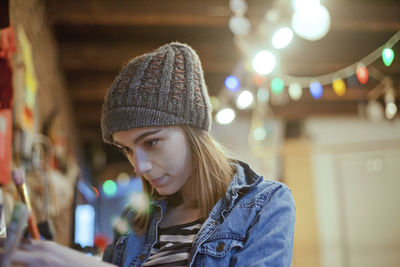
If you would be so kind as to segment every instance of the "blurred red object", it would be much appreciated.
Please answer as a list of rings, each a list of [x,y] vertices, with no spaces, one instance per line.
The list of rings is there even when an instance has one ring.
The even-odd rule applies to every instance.
[[[0,167],[0,184],[4,185],[10,182],[10,178],[11,157],[12,135],[12,114],[11,109],[0,109]]]
[[[103,253],[106,247],[110,242],[109,238],[106,235],[102,234],[96,234],[94,238],[94,246],[98,247],[101,252],[102,253]]]

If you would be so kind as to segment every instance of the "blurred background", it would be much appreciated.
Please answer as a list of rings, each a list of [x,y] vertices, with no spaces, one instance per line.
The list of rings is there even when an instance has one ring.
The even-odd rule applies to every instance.
[[[10,174],[17,168],[24,170],[34,212],[40,222],[45,222],[55,241],[98,255],[106,243],[113,239],[113,226],[123,231],[126,227],[117,219],[124,207],[133,201],[142,202],[140,179],[132,177],[132,169],[120,151],[102,142],[100,127],[101,107],[106,91],[122,67],[131,59],[169,42],[180,41],[193,47],[200,57],[213,107],[212,135],[231,151],[233,157],[247,162],[266,179],[282,181],[291,188],[297,208],[297,215],[292,266],[360,267],[400,266],[400,118],[398,110],[400,101],[400,2],[396,0],[224,0],[135,0],[67,0],[12,0],[1,1],[0,16],[0,98],[0,181],[2,185],[2,235],[18,196]]]

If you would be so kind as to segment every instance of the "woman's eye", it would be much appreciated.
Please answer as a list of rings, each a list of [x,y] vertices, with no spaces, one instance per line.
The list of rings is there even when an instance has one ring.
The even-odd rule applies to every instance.
[[[160,139],[153,139],[151,140],[145,141],[144,144],[146,147],[151,148],[155,147],[157,144],[159,140]]]

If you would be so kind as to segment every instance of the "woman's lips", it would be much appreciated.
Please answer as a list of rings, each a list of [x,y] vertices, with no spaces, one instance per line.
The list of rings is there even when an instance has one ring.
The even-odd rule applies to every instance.
[[[167,176],[165,175],[159,178],[148,181],[155,187],[158,187],[163,185],[166,181],[167,180]]]

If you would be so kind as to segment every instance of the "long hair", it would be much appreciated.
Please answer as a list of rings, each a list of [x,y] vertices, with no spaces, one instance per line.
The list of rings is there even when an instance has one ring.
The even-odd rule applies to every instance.
[[[196,206],[200,211],[200,218],[203,222],[206,220],[211,210],[220,198],[224,196],[226,192],[231,179],[236,169],[232,164],[234,160],[228,158],[227,154],[222,146],[213,139],[207,131],[187,126],[180,126],[183,130],[186,136],[191,152],[191,173],[189,179],[193,179],[193,185],[192,192],[195,194]],[[141,235],[146,233],[150,220],[151,213],[147,212],[137,212],[133,220],[133,229],[135,233]],[[143,189],[144,193],[149,195],[151,199],[158,199],[162,198],[146,179],[142,178]]]

